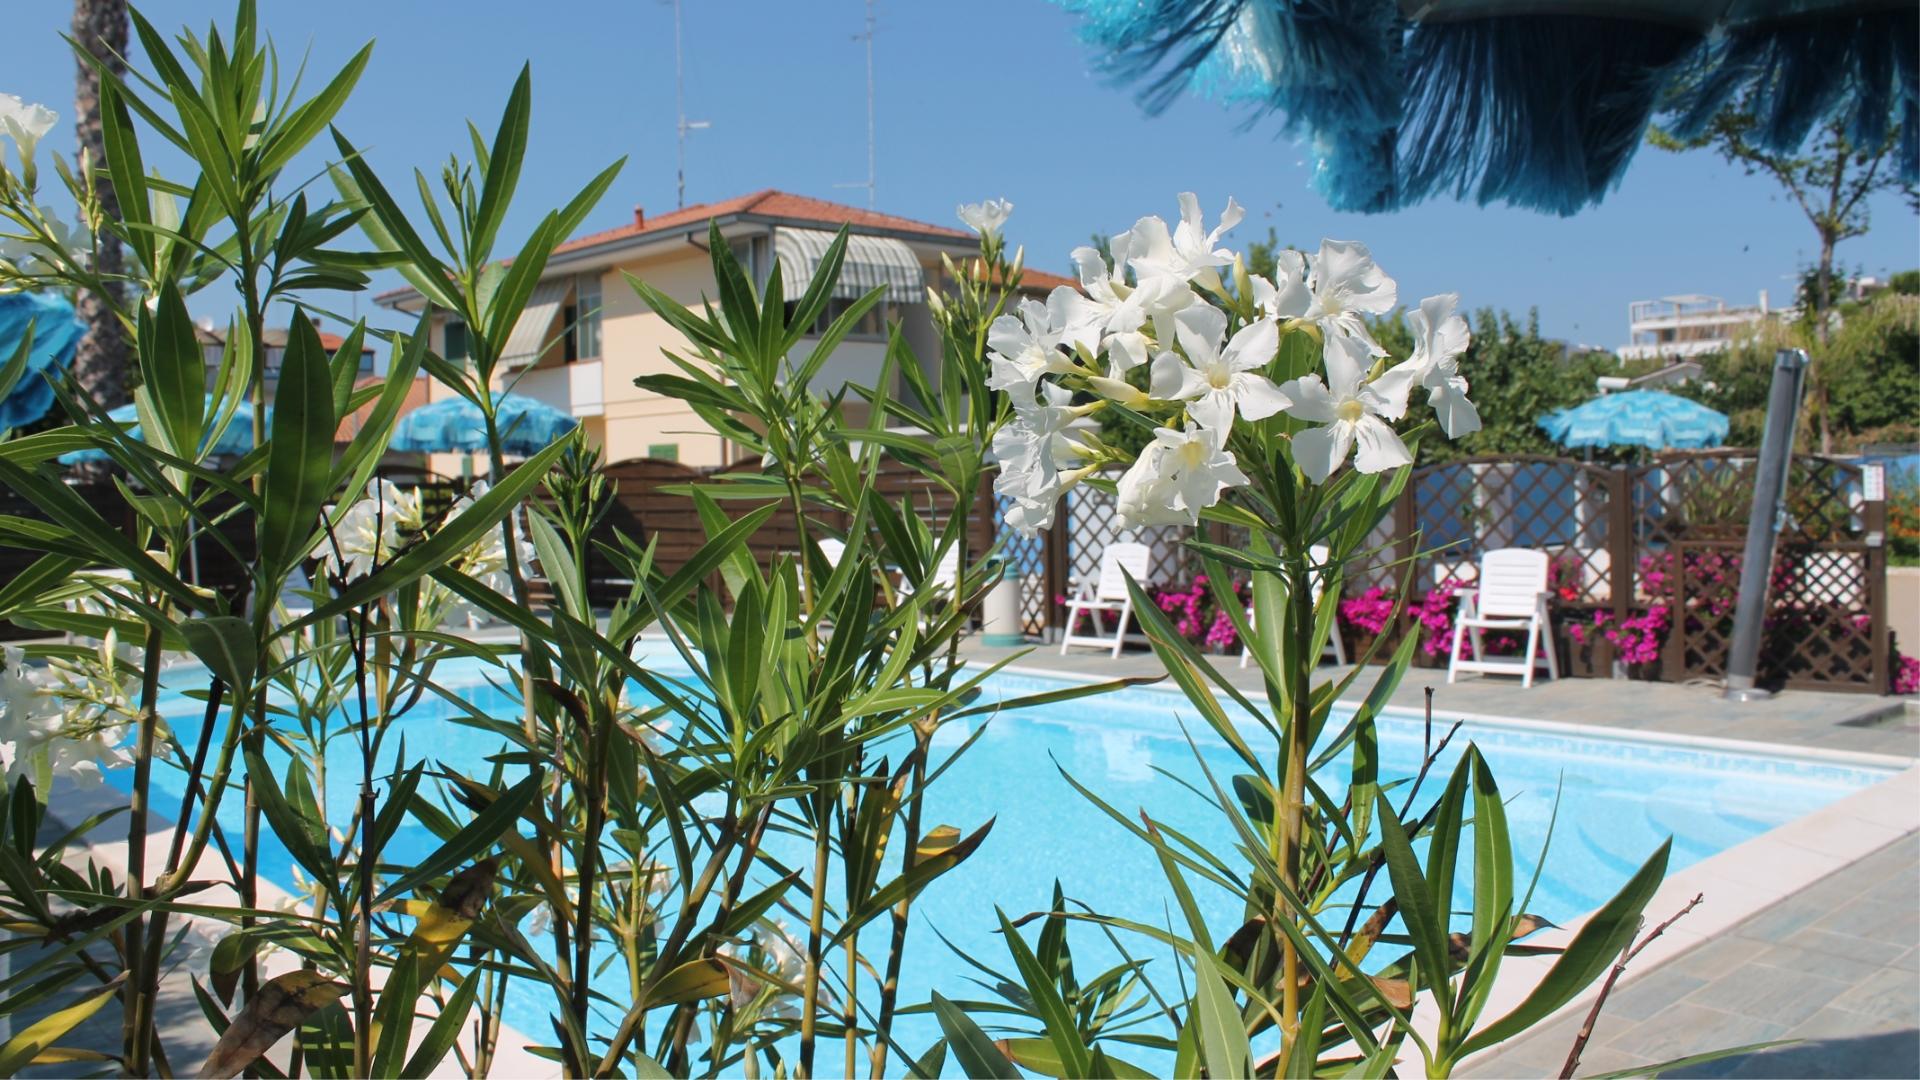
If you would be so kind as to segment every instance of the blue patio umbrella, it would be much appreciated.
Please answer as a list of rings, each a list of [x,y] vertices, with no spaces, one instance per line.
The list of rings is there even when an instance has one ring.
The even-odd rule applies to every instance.
[[[429,453],[477,453],[487,450],[486,425],[479,407],[464,398],[456,397],[430,403],[402,415],[395,427],[388,449],[395,451]],[[494,399],[503,452],[519,456],[531,456],[571,431],[579,421],[548,404],[526,396],[508,393],[495,393]]]
[[[13,292],[0,294],[0,363],[12,359],[24,339],[30,322],[33,329],[33,340],[26,371],[0,404],[0,430],[19,427],[44,417],[54,402],[53,390],[43,373],[69,368],[80,340],[87,328],[66,298],[56,294]]]
[[[1539,426],[1558,443],[1571,448],[1637,446],[1653,449],[1695,449],[1722,445],[1729,433],[1728,417],[1701,404],[1663,391],[1635,390],[1605,395],[1572,408],[1559,410],[1538,420]]]
[[[217,455],[236,456],[249,452],[253,447],[253,411],[251,405],[244,402],[238,405],[233,416],[210,452]],[[132,425],[126,431],[132,438],[144,440],[134,404],[130,403],[108,410],[107,415],[112,421]],[[106,462],[111,460],[103,450],[89,449],[61,454],[58,459],[62,464],[73,465],[88,462]],[[210,394],[204,407],[210,420],[218,407]],[[268,406],[266,419],[270,430],[272,419],[272,407]]]

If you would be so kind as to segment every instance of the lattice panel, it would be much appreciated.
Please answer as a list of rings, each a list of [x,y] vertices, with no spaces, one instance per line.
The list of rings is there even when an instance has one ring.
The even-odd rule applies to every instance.
[[[1068,516],[1067,572],[1074,579],[1097,578],[1103,551],[1108,543],[1133,541],[1148,545],[1152,552],[1148,580],[1155,582],[1173,582],[1186,580],[1199,570],[1199,562],[1183,545],[1191,530],[1178,526],[1161,526],[1138,529],[1127,528],[1119,519],[1115,497],[1081,484],[1070,492],[1063,510]]]
[[[1507,546],[1545,549],[1553,557],[1550,585],[1559,603],[1602,607],[1610,602],[1615,550],[1624,540],[1616,526],[1609,469],[1567,459],[1523,458],[1450,462],[1418,470],[1409,485],[1414,501],[1413,524],[1421,530],[1423,549],[1442,549],[1424,560],[1415,590],[1423,592],[1452,579],[1468,586],[1476,582],[1478,561],[1485,552]]]
[[[1049,533],[1044,532],[1028,537],[1004,525],[1005,515],[1012,502],[1009,498],[996,496],[996,524],[1001,544],[1001,553],[1007,564],[1019,574],[1021,583],[1021,614],[1023,633],[1032,636],[1043,636],[1047,631],[1049,610],[1052,599],[1047,594],[1046,569],[1046,550]]]
[[[1775,594],[1768,614],[1762,661],[1789,685],[1850,685],[1878,690],[1874,658],[1869,552],[1863,547],[1840,548],[1805,545],[1781,551],[1775,562]]]

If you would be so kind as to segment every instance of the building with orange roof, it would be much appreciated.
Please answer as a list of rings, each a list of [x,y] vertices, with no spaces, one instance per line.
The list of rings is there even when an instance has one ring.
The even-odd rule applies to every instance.
[[[264,347],[260,356],[264,397],[269,406],[275,397],[289,333],[289,328],[271,327],[264,331]],[[204,354],[208,392],[212,393],[226,345],[227,331],[210,320],[203,320],[195,325],[196,338]],[[387,373],[387,359],[377,346],[377,341],[370,337],[362,342],[355,385],[355,390],[383,381]],[[342,418],[335,442],[342,444],[350,442],[358,433],[372,407],[370,403]],[[430,400],[430,380],[422,374],[408,390],[401,407],[403,413]],[[318,329],[319,344],[330,354],[336,353],[346,342],[342,336]]]
[[[888,326],[895,323],[922,363],[934,363],[941,354],[925,291],[943,283],[942,256],[958,261],[978,251],[971,232],[770,189],[649,218],[639,207],[628,225],[571,239],[557,247],[501,357],[500,386],[559,407],[579,419],[610,461],[647,457],[674,459],[697,467],[728,463],[739,454],[683,402],[637,388],[635,377],[675,371],[668,353],[691,357],[690,343],[642,303],[622,275],[629,272],[689,307],[718,298],[707,246],[713,221],[743,267],[762,286],[778,264],[787,296],[801,294],[837,230],[846,226],[850,238],[840,280],[822,326],[871,289],[885,288],[884,298],[840,345],[816,379],[824,393],[849,383],[871,384],[882,370]],[[467,329],[437,313],[431,321],[431,345],[450,361],[466,358]],[[418,292],[405,287],[375,297],[386,308],[418,314],[426,304]],[[1073,281],[1029,269],[1022,290],[1044,292]],[[453,393],[435,383],[434,398]]]

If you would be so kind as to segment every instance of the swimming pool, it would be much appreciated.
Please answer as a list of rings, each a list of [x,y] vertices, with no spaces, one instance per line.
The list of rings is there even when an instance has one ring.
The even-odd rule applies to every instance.
[[[1176,690],[1136,688],[984,718],[986,731],[928,796],[927,821],[971,829],[996,818],[991,836],[967,863],[926,890],[916,902],[900,1002],[925,1002],[934,988],[951,998],[991,998],[971,980],[977,973],[929,931],[937,929],[956,946],[1005,971],[1012,968],[996,930],[995,904],[1015,916],[1047,906],[1055,877],[1066,892],[1113,916],[1164,925],[1170,896],[1156,855],[1068,785],[1063,770],[1124,813],[1143,808],[1234,861],[1231,828],[1173,777],[1205,786],[1188,733],[1211,771],[1223,779],[1241,768],[1239,761]],[[1441,782],[1470,740],[1488,757],[1506,798],[1520,881],[1532,873],[1559,798],[1552,845],[1530,910],[1561,924],[1602,904],[1669,834],[1674,840],[1670,871],[1682,868],[1891,776],[1891,769],[1469,720],[1434,769]],[[454,719],[454,706],[429,698],[399,723],[410,751],[483,776],[500,745]],[[1378,723],[1382,779],[1412,775],[1422,761],[1424,725],[1417,717],[1387,714]],[[491,683],[478,661],[443,664],[436,678],[463,698],[497,716],[518,715],[517,697]],[[344,824],[356,797],[358,768],[350,740],[340,739],[330,755],[325,801],[337,823]],[[202,705],[179,692],[197,685],[192,669],[172,669],[163,710],[185,743],[197,732]],[[547,1033],[548,992],[530,983],[517,983],[504,1019],[525,1034]],[[1009,699],[1061,686],[1059,679],[1004,671],[987,683],[987,698]],[[1199,901],[1214,927],[1238,925],[1238,901],[1193,880]],[[1072,939],[1084,978],[1115,955],[1091,928]],[[394,861],[420,856],[437,844],[426,830],[408,825],[388,845]],[[939,1036],[930,1017],[904,1017],[896,1036],[916,1053]],[[291,861],[282,851],[263,851],[263,874],[283,886],[291,885]],[[176,804],[182,777],[178,770],[156,769],[162,806]],[[642,661],[662,674],[688,674],[683,664],[662,646]],[[936,738],[936,760],[972,733],[953,723]],[[236,798],[222,802],[223,825],[237,836],[243,812]],[[605,971],[610,997],[625,997],[618,964]],[[1328,770],[1336,798],[1345,762]],[[798,866],[800,841],[792,838],[793,852],[773,851]],[[874,931],[869,947],[878,950],[885,931]],[[1453,719],[1440,710],[1436,729]],[[1137,955],[1157,955],[1143,941]]]

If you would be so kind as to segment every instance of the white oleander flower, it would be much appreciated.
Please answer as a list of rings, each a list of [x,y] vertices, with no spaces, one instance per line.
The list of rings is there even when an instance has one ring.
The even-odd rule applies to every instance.
[[[1014,393],[1016,400],[1031,390],[1046,373],[1070,373],[1077,369],[1071,357],[1059,350],[1060,335],[1055,331],[1049,306],[1028,298],[1018,306],[1018,315],[1001,315],[989,326],[988,341],[991,369],[987,383],[988,387]]]
[[[1286,412],[1297,418],[1324,425],[1294,434],[1292,444],[1295,461],[1313,483],[1322,483],[1343,463],[1358,444],[1354,465],[1363,473],[1378,473],[1413,461],[1410,452],[1386,420],[1404,415],[1410,380],[1402,374],[1386,376],[1372,384],[1364,382],[1370,356],[1368,344],[1360,339],[1329,334],[1324,343],[1323,355],[1328,377],[1325,383],[1315,374],[1288,381],[1280,388],[1292,401]]]
[[[1072,426],[1091,409],[1071,406],[1071,392],[1048,383],[1038,388],[1046,396],[1044,401],[1015,394],[1015,417],[995,433],[991,447],[1000,471],[995,480],[995,493],[1013,502],[1004,518],[1010,526],[1029,535],[1051,524],[1060,494],[1078,482],[1094,467],[1084,463],[1093,450]]]
[[[1252,297],[1257,308],[1267,317],[1284,320],[1305,317],[1313,303],[1313,295],[1307,284],[1310,272],[1305,254],[1292,248],[1276,252],[1276,279],[1271,281],[1260,275],[1250,275]]]
[[[28,104],[14,94],[0,94],[0,133],[9,136],[16,144],[23,166],[32,161],[37,143],[58,121],[58,114],[41,104]]]
[[[962,204],[957,207],[958,219],[982,236],[996,237],[1000,234],[1014,207],[1011,202],[1003,198],[995,198],[976,203]]]
[[[1326,336],[1343,335],[1356,338],[1365,343],[1373,356],[1385,355],[1385,351],[1373,340],[1362,318],[1363,314],[1383,315],[1392,311],[1397,304],[1397,284],[1374,263],[1367,245],[1358,242],[1323,240],[1318,256],[1313,260],[1307,283],[1314,299],[1304,317],[1317,321]]]
[[[1279,348],[1278,326],[1270,319],[1261,319],[1243,326],[1221,349],[1227,326],[1227,314],[1209,304],[1200,304],[1183,311],[1176,320],[1178,341],[1187,356],[1184,361],[1173,352],[1164,352],[1154,361],[1151,396],[1162,400],[1188,400],[1188,415],[1204,426],[1221,429],[1223,438],[1236,413],[1249,421],[1265,419],[1283,410],[1291,402],[1270,379],[1259,373],[1272,361]]]
[[[758,999],[764,989],[772,991],[763,1016],[793,1020],[799,1016],[798,997],[792,988],[799,986],[805,975],[806,965],[804,956],[790,936],[784,923],[761,923],[754,928],[747,948],[728,946],[718,950],[732,962],[726,964],[730,983],[730,998],[735,1009],[744,1009]]]
[[[1210,232],[1204,231],[1203,215],[1196,195],[1191,192],[1180,193],[1181,221],[1170,233],[1165,222],[1157,216],[1142,217],[1134,226],[1130,243],[1130,263],[1143,283],[1150,278],[1167,277],[1217,290],[1220,285],[1218,268],[1232,265],[1234,257],[1232,252],[1218,245],[1223,234],[1235,227],[1244,216],[1244,210],[1230,197],[1217,227]]]
[[[369,486],[365,495],[353,505],[334,527],[330,538],[323,534],[313,551],[327,563],[331,573],[345,580],[353,580],[365,576],[392,558],[401,545],[403,536],[417,534],[425,527],[419,491],[408,493],[386,479],[376,479]]]
[[[1465,319],[1458,313],[1459,295],[1451,293],[1426,298],[1406,316],[1415,338],[1415,347],[1410,357],[1394,370],[1406,370],[1410,380],[1428,390],[1428,402],[1449,439],[1457,439],[1480,429],[1481,425],[1476,406],[1467,398],[1468,382],[1459,372],[1458,359],[1470,344],[1471,334]]]
[[[107,770],[123,767],[132,760],[119,746],[126,737],[131,708],[124,682],[111,665],[116,660],[127,661],[133,651],[119,646],[110,632],[95,658],[59,661],[49,665],[49,678],[38,678],[24,665],[24,653],[17,647],[7,647],[0,661],[0,751],[9,784],[25,776],[33,781],[37,796],[45,802],[55,779],[65,779],[87,787],[101,783]]]
[[[512,577],[509,571],[504,525],[487,529],[453,559],[453,567],[505,596],[512,596]],[[490,490],[490,484],[480,480],[451,507],[446,518],[450,521],[457,518]],[[516,529],[518,562],[523,572],[529,572],[536,554],[532,546],[523,536],[524,530]]]
[[[1177,310],[1192,301],[1191,291],[1176,282],[1156,280],[1153,286],[1142,291],[1124,284],[1125,270],[1132,233],[1123,233],[1110,240],[1112,265],[1092,246],[1081,246],[1072,252],[1082,289],[1076,291],[1063,287],[1055,292],[1070,294],[1059,306],[1061,314],[1054,325],[1062,327],[1063,341],[1092,355],[1105,348],[1113,371],[1120,375],[1146,362],[1150,343],[1140,330],[1156,312]]]
[[[1156,429],[1154,442],[1148,445],[1119,481],[1117,508],[1121,520],[1129,527],[1198,523],[1200,511],[1215,504],[1226,487],[1247,484],[1249,479],[1238,467],[1234,455],[1224,449],[1224,430],[1190,426],[1187,430]]]

